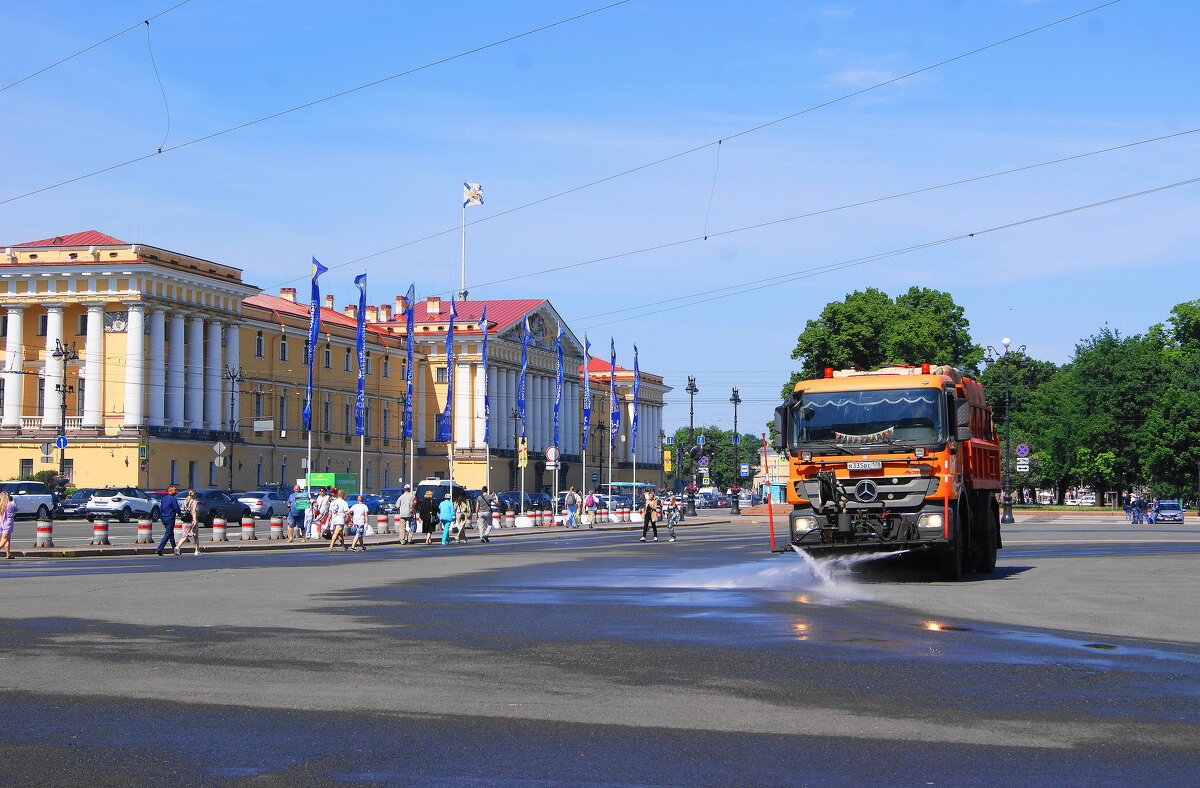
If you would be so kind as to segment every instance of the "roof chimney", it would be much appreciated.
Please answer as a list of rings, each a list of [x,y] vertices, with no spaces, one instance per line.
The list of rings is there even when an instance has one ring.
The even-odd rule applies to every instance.
[[[392,306],[384,304],[379,307],[379,320],[383,322],[389,322],[392,318]]]
[[[331,309],[331,310],[335,308],[335,300],[333,295],[326,295],[324,299],[324,304],[325,308]]]
[[[279,297],[290,302],[296,303],[296,288],[290,287],[281,287],[279,293]]]
[[[379,308],[369,304],[366,308],[366,322],[371,323],[379,322]]]
[[[351,304],[344,307],[344,313],[348,316],[353,318],[357,318],[357,304]]]
[[[434,296],[430,296],[427,300],[427,314],[431,316],[439,315],[441,310],[441,301],[440,297]]]
[[[395,312],[397,316],[403,313],[407,305],[406,300],[404,296],[395,296]]]

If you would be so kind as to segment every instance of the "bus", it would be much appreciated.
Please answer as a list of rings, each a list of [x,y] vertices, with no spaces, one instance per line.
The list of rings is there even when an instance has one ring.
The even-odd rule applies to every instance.
[[[635,502],[639,502],[643,500],[642,496],[649,491],[657,491],[657,486],[649,483],[618,482],[596,484],[596,492],[603,496],[622,495],[632,495]]]

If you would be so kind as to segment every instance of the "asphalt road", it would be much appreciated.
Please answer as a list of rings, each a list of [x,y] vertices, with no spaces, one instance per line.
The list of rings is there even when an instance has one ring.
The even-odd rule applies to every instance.
[[[537,533],[481,545],[374,549],[364,555],[303,551],[0,561],[0,783],[8,784],[503,785],[1098,785],[1191,783],[1200,764],[1200,633],[1194,612],[1200,602],[1200,525],[1136,527],[1109,519],[1061,518],[1009,526],[996,575],[955,584],[937,582],[906,556],[822,583],[799,556],[767,553],[766,526],[746,523],[683,529],[678,542],[639,543],[632,532]]]

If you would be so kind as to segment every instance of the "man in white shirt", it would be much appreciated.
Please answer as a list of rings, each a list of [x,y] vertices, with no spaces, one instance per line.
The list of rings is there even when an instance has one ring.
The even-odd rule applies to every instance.
[[[359,494],[354,504],[349,507],[349,513],[351,521],[351,532],[355,535],[348,550],[359,552],[365,551],[365,539],[369,509],[364,502],[364,495]]]
[[[336,489],[329,505],[329,516],[332,533],[329,550],[332,551],[340,544],[345,551],[347,548],[344,539],[350,507],[345,498],[345,491],[341,489]]]

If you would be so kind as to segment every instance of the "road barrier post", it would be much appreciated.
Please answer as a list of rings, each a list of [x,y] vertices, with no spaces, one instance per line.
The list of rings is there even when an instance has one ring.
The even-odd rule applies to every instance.
[[[35,547],[54,547],[52,535],[53,528],[52,521],[48,519],[46,520],[38,520],[36,527]]]
[[[137,531],[136,544],[149,544],[153,543],[152,520],[144,518],[139,518],[137,522]]]
[[[228,541],[227,536],[227,523],[225,519],[220,517],[214,517],[211,526],[212,532],[211,541],[216,542],[224,542]]]
[[[91,542],[92,545],[110,545],[109,536],[109,523],[107,519],[96,519],[93,524],[93,538]]]

